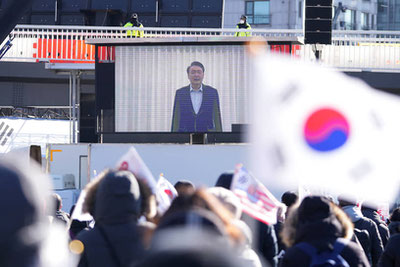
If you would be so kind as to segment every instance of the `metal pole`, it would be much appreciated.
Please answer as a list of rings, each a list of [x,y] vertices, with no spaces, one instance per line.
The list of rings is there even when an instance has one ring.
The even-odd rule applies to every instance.
[[[72,111],[72,72],[70,72],[69,83],[69,119],[70,123],[69,127],[70,137],[70,143],[72,143]]]
[[[81,84],[81,71],[79,71],[77,78],[77,133],[78,135],[77,142],[80,142],[80,102]]]
[[[155,22],[158,23],[159,11],[159,2],[160,1],[156,0],[156,15]]]
[[[76,143],[76,103],[77,83],[77,75],[76,71],[72,71],[73,80],[72,81],[72,112],[73,126],[72,124],[73,132],[73,143]]]

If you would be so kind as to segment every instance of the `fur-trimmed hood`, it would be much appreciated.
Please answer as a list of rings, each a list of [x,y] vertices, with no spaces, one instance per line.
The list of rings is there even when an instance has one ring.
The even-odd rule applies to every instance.
[[[96,221],[105,224],[124,223],[137,220],[141,213],[141,196],[138,183],[135,177],[131,172],[125,171],[112,171],[108,170],[103,173],[87,187],[87,194],[83,206],[83,211],[91,214]]]
[[[306,241],[322,248],[330,245],[339,237],[350,239],[353,234],[353,226],[351,222],[343,211],[333,203],[322,197],[307,197],[300,206],[292,208],[282,230],[281,236],[286,246],[290,247],[300,242]]]

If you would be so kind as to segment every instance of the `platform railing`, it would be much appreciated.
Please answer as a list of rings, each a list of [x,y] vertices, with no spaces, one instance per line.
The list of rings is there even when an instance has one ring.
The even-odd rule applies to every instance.
[[[225,37],[234,36],[238,30],[233,28],[216,29],[204,28],[152,28],[148,27],[140,28],[108,27],[74,26],[17,25],[10,35],[13,45],[2,60],[7,61],[49,62],[72,63],[94,63],[95,57],[95,50],[94,46],[87,44],[85,40],[96,38],[132,38],[126,30],[141,30],[144,38],[193,37],[201,36],[212,37],[221,36]],[[332,45],[321,45],[322,53],[320,64],[342,69],[358,69],[400,71],[400,32],[392,31],[342,31],[334,30],[332,34]],[[253,29],[251,30],[239,30],[250,32],[251,36],[258,36],[267,39],[271,38],[285,40],[292,38],[303,38],[303,30],[293,29]],[[312,45],[301,45],[294,50],[293,57],[308,61],[316,61]],[[99,47],[98,55],[99,61],[114,61],[114,48],[107,47]]]

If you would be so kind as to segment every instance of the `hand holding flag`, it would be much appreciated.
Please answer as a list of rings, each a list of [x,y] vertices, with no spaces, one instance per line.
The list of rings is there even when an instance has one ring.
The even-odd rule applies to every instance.
[[[269,191],[263,184],[254,177],[239,163],[236,167],[231,186],[231,190],[238,196],[241,201],[243,209],[243,212],[256,219],[267,224],[275,224],[277,219],[277,210],[278,206],[282,205]]]
[[[157,186],[157,190],[158,210],[160,214],[163,214],[169,208],[174,198],[178,196],[178,194],[174,186],[161,174],[158,181]]]
[[[151,189],[154,194],[157,194],[157,184],[152,174],[134,147],[131,147],[127,153],[123,155],[117,164],[117,169],[122,170],[128,170],[132,172],[136,177],[137,178],[147,183],[147,184]]]

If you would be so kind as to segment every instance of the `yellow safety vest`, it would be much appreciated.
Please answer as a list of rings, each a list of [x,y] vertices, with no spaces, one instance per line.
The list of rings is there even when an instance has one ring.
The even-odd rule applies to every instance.
[[[130,37],[138,37],[136,38],[144,37],[144,32],[141,30],[128,30],[127,32],[127,36]],[[130,22],[129,22],[125,24],[124,27],[133,27],[133,24]],[[140,22],[139,28],[143,28],[143,26]]]
[[[251,33],[249,32],[236,32],[235,35],[235,37],[247,37],[251,36]],[[246,29],[251,29],[251,27],[247,22],[246,25],[247,26]],[[236,28],[239,29],[239,27],[237,24]]]

